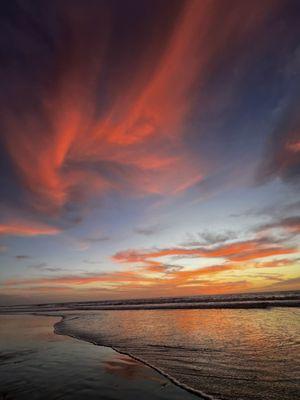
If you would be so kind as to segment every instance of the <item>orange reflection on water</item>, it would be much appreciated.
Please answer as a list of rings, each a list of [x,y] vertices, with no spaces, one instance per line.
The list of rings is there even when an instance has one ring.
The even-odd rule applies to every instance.
[[[142,369],[141,371],[140,363],[135,360],[134,359],[124,355],[118,355],[113,358],[104,362],[104,366],[105,372],[124,378],[131,380],[138,378],[142,378],[144,375]]]
[[[24,347],[28,343],[39,340],[42,342],[49,340],[64,340],[64,338],[59,336],[53,336],[53,325],[61,319],[57,317],[46,317],[42,316],[38,318],[36,316],[28,315],[18,315],[17,317],[13,315],[7,315],[3,316],[0,316],[0,343],[7,344],[13,343],[15,345]]]
[[[278,344],[279,339],[283,341],[282,348],[286,347],[284,342],[287,323],[289,327],[287,341],[293,340],[290,335],[296,338],[298,318],[291,320],[290,314],[280,309],[275,312],[260,309],[240,310],[212,309],[208,310],[163,310],[131,311],[117,311],[105,313],[105,324],[101,329],[106,330],[105,325],[114,331],[116,335],[129,340],[134,337],[146,345],[151,337],[151,343],[159,346],[172,341],[172,345],[181,347],[184,342],[185,346],[196,348],[208,347],[215,348],[228,348],[235,352],[239,349],[249,349],[253,351],[263,352],[265,356],[273,356],[274,346]]]

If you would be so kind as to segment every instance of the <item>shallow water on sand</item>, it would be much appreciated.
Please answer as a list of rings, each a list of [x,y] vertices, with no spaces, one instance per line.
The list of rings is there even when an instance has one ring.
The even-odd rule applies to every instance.
[[[203,310],[186,310],[92,311],[72,312],[61,322],[56,325],[57,332],[112,347],[143,360],[181,383],[218,399],[235,400],[298,400],[300,391],[300,308],[274,308],[269,310],[251,309],[231,310],[225,309]]]
[[[0,399],[12,400],[53,399],[93,399],[130,400],[139,398],[149,400],[193,400],[195,396],[172,384],[165,378],[153,370],[128,356],[120,354],[109,348],[97,346],[65,336],[54,335],[53,326],[60,318],[24,315],[0,316]]]

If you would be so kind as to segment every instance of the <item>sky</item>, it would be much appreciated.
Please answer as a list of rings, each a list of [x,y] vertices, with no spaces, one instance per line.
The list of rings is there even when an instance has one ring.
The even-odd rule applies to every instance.
[[[215,0],[88,0],[19,1],[11,0],[1,4],[0,43],[0,107],[0,304],[7,304],[233,293],[300,289],[300,253],[299,244],[300,222],[300,75],[300,2],[296,0],[219,1]]]

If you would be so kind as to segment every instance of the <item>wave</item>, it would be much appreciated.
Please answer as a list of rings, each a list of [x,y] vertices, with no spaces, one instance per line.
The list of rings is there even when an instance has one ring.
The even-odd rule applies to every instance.
[[[73,317],[62,315],[60,321],[54,324],[54,332],[59,335],[66,335],[73,338],[91,343],[95,345],[99,345],[104,347],[108,347],[121,354],[127,355],[135,360],[140,362],[156,371],[170,380],[174,384],[195,395],[202,398],[204,400],[219,400],[219,399],[204,392],[196,389],[181,382],[177,379],[162,369],[152,364],[128,351],[124,351],[117,347],[105,345],[105,344],[100,342],[94,341],[90,338],[86,337],[82,337],[77,334],[77,335],[67,331],[63,328],[60,328],[65,320],[79,319],[79,316]]]
[[[133,311],[93,311],[74,312],[62,313],[63,319],[55,325],[55,332],[99,345],[110,347],[119,352],[142,362],[169,378],[172,382],[204,399],[233,400],[237,399],[250,400],[277,400],[281,399],[290,400],[298,399],[297,370],[297,360],[295,355],[299,353],[299,343],[297,330],[300,314],[298,309],[277,309],[267,312],[263,310],[188,310],[183,313],[179,310]]]
[[[67,302],[43,304],[26,305],[6,306],[0,307],[0,313],[24,312],[55,311],[84,310],[137,310],[141,309],[145,310],[168,309],[240,309],[280,307],[300,307],[300,291],[292,291],[288,292],[249,293],[241,294],[213,295],[158,298],[136,299],[114,300],[89,301],[85,302]]]

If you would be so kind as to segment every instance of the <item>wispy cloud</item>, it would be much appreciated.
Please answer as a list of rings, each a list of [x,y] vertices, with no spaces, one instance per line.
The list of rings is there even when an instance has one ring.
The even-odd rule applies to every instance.
[[[237,238],[238,234],[238,233],[233,231],[227,230],[229,231],[214,233],[216,232],[210,232],[208,231],[204,232],[200,232],[197,234],[192,234],[187,235],[187,239],[182,243],[182,246],[186,247],[194,246],[213,245],[217,245],[221,243],[233,240]]]
[[[0,245],[0,254],[3,253],[5,253],[7,250],[7,246],[5,245]]]
[[[19,254],[21,255],[16,255],[15,258],[19,261],[29,259],[32,257],[28,255]]]
[[[260,231],[266,231],[272,229],[278,229],[276,228],[282,229],[290,233],[295,235],[300,233],[300,216],[290,216],[292,217],[281,218],[283,219],[276,220],[273,222],[267,223],[263,225],[262,225],[257,229]]]
[[[58,267],[53,267],[48,265],[47,263],[43,262],[44,263],[32,264],[34,265],[29,265],[28,268],[29,269],[41,272],[59,272],[66,271],[65,269]]]
[[[182,125],[191,107],[187,95],[191,90],[199,73],[202,52],[205,42],[199,44],[200,27],[207,30],[210,7],[194,0],[183,4],[181,14],[168,34],[164,49],[159,56],[151,61],[146,54],[144,70],[150,61],[155,67],[151,76],[142,70],[135,74],[138,79],[131,81],[131,87],[117,95],[104,115],[95,120],[96,83],[100,80],[103,67],[103,57],[108,38],[108,29],[103,10],[94,9],[99,21],[95,23],[96,16],[73,6],[71,14],[62,8],[64,21],[69,27],[69,36],[61,40],[53,56],[57,64],[55,85],[40,99],[41,113],[29,109],[15,119],[7,105],[5,114],[7,134],[5,141],[8,151],[25,188],[32,194],[32,206],[44,212],[60,209],[71,200],[81,201],[89,194],[102,193],[122,185],[120,179],[127,181],[127,186],[133,186],[139,192],[159,193],[166,190],[170,193],[184,190],[202,178],[184,153],[182,146],[176,149],[177,137],[182,131]],[[180,174],[173,174],[175,166],[181,170]],[[42,119],[44,114],[50,123]],[[67,63],[64,57],[69,54]]]
[[[89,243],[99,243],[109,241],[111,238],[109,236],[101,235],[103,236],[87,237],[82,240]]]
[[[300,119],[297,105],[299,102],[299,84],[296,83],[295,88],[296,94],[287,99],[286,102],[281,111],[281,119],[277,124],[271,137],[266,145],[265,156],[258,172],[258,181],[263,182],[272,178],[279,177],[288,182],[299,183],[300,173]],[[297,62],[295,65],[296,71],[299,70],[300,61],[300,51],[296,52]]]
[[[60,234],[61,230],[59,228],[50,226],[39,222],[35,222],[27,220],[11,220],[0,224],[0,235],[15,236],[29,236],[52,235]]]
[[[295,253],[298,249],[279,245],[275,245],[264,239],[251,240],[221,245],[213,248],[203,247],[190,248],[186,247],[179,247],[156,249],[145,251],[128,250],[126,251],[116,253],[113,257],[114,260],[118,262],[133,263],[144,262],[148,260],[169,256],[189,256],[203,258],[223,258],[229,261],[245,261],[272,256],[273,255],[279,255]]]
[[[193,153],[186,140],[188,118],[200,100],[205,103],[217,98],[213,93],[208,97],[205,90],[201,90],[210,78],[211,71],[218,70],[223,61],[233,60],[235,64],[244,41],[255,37],[269,15],[278,11],[276,3],[256,3],[255,10],[246,2],[236,4],[229,13],[223,3],[190,0],[173,9],[168,3],[148,8],[153,20],[144,21],[149,30],[146,35],[137,38],[137,44],[130,43],[138,53],[134,63],[128,57],[122,58],[124,44],[115,42],[108,21],[109,7],[101,6],[82,7],[78,2],[72,8],[72,12],[63,2],[56,11],[60,15],[54,26],[67,27],[68,35],[52,35],[51,62],[37,68],[38,63],[35,57],[24,59],[23,38],[25,34],[35,55],[44,54],[47,45],[44,41],[47,35],[38,36],[35,30],[28,29],[24,35],[13,25],[7,34],[12,35],[12,42],[16,43],[16,53],[26,67],[15,70],[15,58],[8,59],[12,84],[5,87],[5,102],[3,142],[10,160],[11,176],[18,177],[17,184],[25,194],[26,203],[39,212],[53,215],[58,212],[66,211],[74,203],[82,205],[92,196],[98,196],[116,191],[138,196],[177,196],[200,183],[208,172],[201,155]],[[118,71],[117,64],[122,64],[122,75]],[[23,81],[31,82],[24,88]],[[121,60],[113,63],[111,57]],[[16,119],[16,110],[20,110]],[[110,46],[114,49],[112,56]]]
[[[164,227],[159,224],[155,224],[155,225],[146,226],[142,227],[138,227],[134,229],[134,232],[140,235],[146,236],[150,236],[160,232],[165,229]]]

